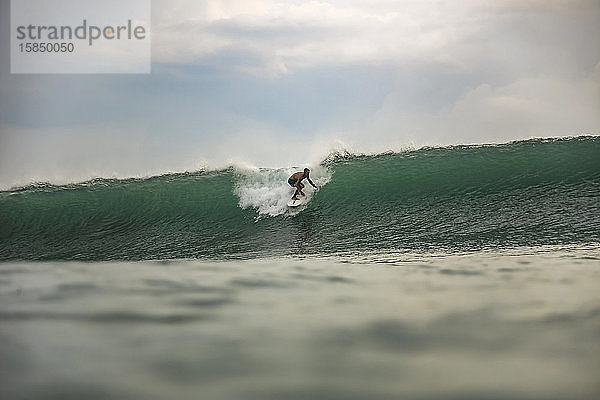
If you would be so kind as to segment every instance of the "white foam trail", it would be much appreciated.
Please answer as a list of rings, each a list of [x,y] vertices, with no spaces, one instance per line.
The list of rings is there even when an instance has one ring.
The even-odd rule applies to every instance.
[[[302,170],[305,167],[287,167],[289,168],[271,169],[261,169],[235,168],[237,179],[235,193],[239,198],[239,206],[244,209],[250,207],[257,210],[260,216],[275,216],[290,213],[287,203],[295,191],[287,182],[287,178],[295,172]],[[331,179],[331,172],[322,166],[317,166],[313,167],[309,166],[311,170],[311,180],[319,187],[323,186]],[[308,202],[313,194],[313,188],[304,180],[306,186],[305,191]]]

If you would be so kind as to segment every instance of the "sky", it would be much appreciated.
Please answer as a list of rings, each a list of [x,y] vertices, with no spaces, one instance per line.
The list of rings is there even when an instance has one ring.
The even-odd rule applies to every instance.
[[[99,177],[145,176],[163,173],[221,167],[230,164],[266,167],[314,165],[330,151],[378,152],[434,145],[497,143],[534,137],[550,137],[600,134],[600,0],[500,0],[496,1],[388,0],[283,1],[269,0],[188,0],[152,1],[152,73],[147,75],[102,74],[98,75],[10,75],[9,40],[10,21],[9,0],[0,1],[0,189],[35,182],[65,183]]]

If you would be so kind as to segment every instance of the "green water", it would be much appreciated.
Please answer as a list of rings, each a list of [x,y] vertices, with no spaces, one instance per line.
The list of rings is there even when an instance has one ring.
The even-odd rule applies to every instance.
[[[375,251],[381,253],[445,251],[449,254],[490,249],[509,249],[514,247],[596,243],[600,240],[600,137],[587,136],[568,139],[539,139],[492,146],[463,146],[425,149],[372,156],[333,154],[319,165],[313,166],[313,178],[321,187],[304,208],[292,212],[284,205],[292,191],[285,181],[294,168],[247,170],[234,167],[219,171],[171,174],[142,179],[97,179],[89,182],[60,186],[37,184],[0,193],[0,260],[132,260],[184,258],[223,259],[297,255],[327,256]]]

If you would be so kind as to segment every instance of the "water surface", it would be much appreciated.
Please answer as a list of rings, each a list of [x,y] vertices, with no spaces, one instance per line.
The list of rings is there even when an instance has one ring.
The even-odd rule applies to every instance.
[[[415,256],[386,263],[352,262],[342,259],[309,259],[283,258],[234,261],[100,262],[10,262],[0,264],[0,398],[13,399],[294,399],[597,399],[600,395],[600,265],[597,247],[576,250],[527,253],[479,253],[451,256]]]

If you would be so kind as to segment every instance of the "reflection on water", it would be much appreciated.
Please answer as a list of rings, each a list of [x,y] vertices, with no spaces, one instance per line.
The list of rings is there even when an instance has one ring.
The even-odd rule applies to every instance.
[[[456,399],[594,399],[600,397],[600,261],[593,252],[580,253],[535,255],[477,255],[423,258],[417,261],[383,264],[287,259],[234,262],[54,263],[0,263],[0,398],[49,399],[199,399],[386,399],[409,398]],[[306,243],[310,243],[310,230],[306,230]]]

